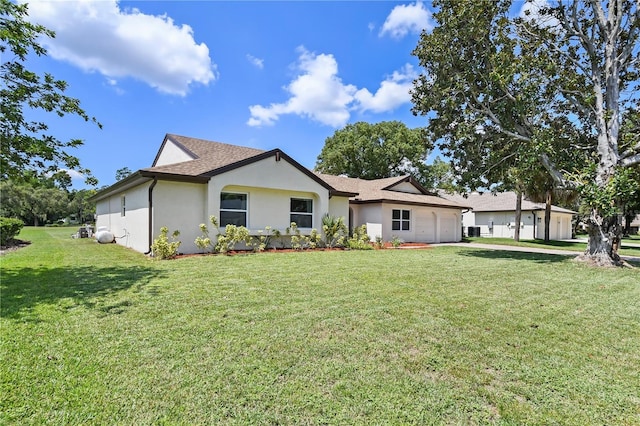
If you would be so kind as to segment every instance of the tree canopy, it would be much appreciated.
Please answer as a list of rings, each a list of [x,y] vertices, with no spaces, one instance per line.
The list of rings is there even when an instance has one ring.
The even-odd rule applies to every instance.
[[[413,113],[430,117],[427,128],[430,136],[451,160],[461,183],[471,190],[507,181],[514,170],[524,179],[532,179],[535,174],[526,174],[528,169],[535,171],[541,164],[558,187],[577,189],[591,206],[589,256],[605,261],[617,261],[614,244],[619,235],[616,216],[624,196],[617,181],[620,170],[640,164],[640,142],[636,139],[621,150],[620,125],[624,112],[638,105],[638,73],[640,66],[638,42],[640,19],[637,2],[626,0],[604,3],[596,0],[557,2],[516,18],[512,17],[512,2],[508,0],[492,2],[463,2],[451,0],[436,0],[434,18],[437,24],[432,32],[423,32],[414,53],[425,71],[416,81],[412,91]]]
[[[336,131],[333,136],[326,139],[325,144],[317,160],[315,169],[323,173],[368,179],[386,178],[410,173],[420,177],[425,171],[425,160],[430,148],[422,128],[410,129],[404,124],[398,121],[387,121],[374,124],[359,122],[347,125],[343,128]]]
[[[48,132],[49,126],[43,121],[31,121],[24,116],[25,108],[40,110],[53,113],[58,116],[76,115],[101,127],[95,118],[90,117],[80,106],[80,100],[65,95],[68,84],[47,73],[41,76],[27,69],[25,65],[30,54],[41,56],[46,55],[47,50],[38,43],[38,37],[54,37],[54,33],[41,25],[33,24],[27,21],[28,11],[28,4],[16,4],[9,0],[0,0],[0,54],[4,58],[0,70],[0,79],[3,83],[0,87],[0,175],[3,180],[9,179],[20,180],[25,170],[33,170],[43,174],[53,174],[63,169],[75,170],[85,175],[89,184],[97,183],[88,169],[82,167],[78,158],[70,154],[68,149],[82,145],[83,141],[79,139],[61,140]]]

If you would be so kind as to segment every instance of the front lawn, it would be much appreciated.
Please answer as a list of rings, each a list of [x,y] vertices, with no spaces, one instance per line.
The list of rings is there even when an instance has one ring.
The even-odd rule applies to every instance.
[[[636,269],[596,269],[560,256],[454,247],[414,250],[339,251],[191,257],[156,262],[123,247],[71,239],[67,229],[25,228],[19,238],[33,241],[31,245],[1,257],[1,301],[0,424],[488,424],[640,424],[640,272]]]

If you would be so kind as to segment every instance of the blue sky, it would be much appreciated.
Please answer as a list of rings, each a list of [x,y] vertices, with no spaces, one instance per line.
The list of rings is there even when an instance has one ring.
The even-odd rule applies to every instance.
[[[60,119],[47,115],[52,131],[61,138],[81,138],[86,145],[72,151],[99,181],[99,186],[115,183],[115,171],[126,166],[133,171],[150,166],[165,134],[171,133],[263,149],[280,148],[306,167],[313,167],[326,139],[348,123],[399,120],[412,128],[426,125],[426,118],[412,115],[409,91],[420,67],[410,52],[416,47],[421,29],[432,28],[430,4],[418,2],[375,1],[254,1],[33,1],[29,3],[30,19],[56,31],[56,39],[40,41],[49,49],[48,57],[30,58],[29,67],[36,72],[48,72],[70,84],[67,94],[80,99],[82,107],[104,125],[102,130],[75,117]],[[74,188],[84,187],[82,178],[74,179]]]

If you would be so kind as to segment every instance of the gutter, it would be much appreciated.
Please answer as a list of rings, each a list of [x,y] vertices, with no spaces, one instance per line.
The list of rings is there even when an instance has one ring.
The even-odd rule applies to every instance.
[[[157,177],[154,177],[153,181],[149,187],[148,194],[148,242],[149,250],[143,254],[147,255],[151,253],[151,247],[153,243],[153,190],[156,185],[158,181]]]

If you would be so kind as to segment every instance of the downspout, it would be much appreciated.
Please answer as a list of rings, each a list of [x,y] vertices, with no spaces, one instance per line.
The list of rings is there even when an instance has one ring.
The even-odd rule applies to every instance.
[[[148,242],[149,250],[143,254],[147,255],[151,253],[151,247],[153,243],[153,190],[157,182],[157,178],[154,177],[153,181],[150,186],[148,192]]]
[[[536,235],[536,226],[537,224],[536,211],[532,211],[533,217],[533,238],[534,240],[537,238]]]

